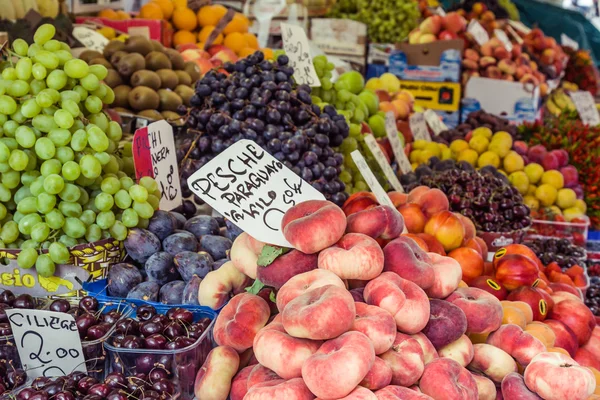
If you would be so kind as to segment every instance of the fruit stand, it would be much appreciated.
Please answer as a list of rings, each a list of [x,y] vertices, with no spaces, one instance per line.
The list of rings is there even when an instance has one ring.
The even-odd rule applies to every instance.
[[[259,1],[243,4],[214,1],[152,0],[140,4],[87,2],[68,7],[46,0],[10,0],[0,19],[0,400],[256,400],[260,399],[393,400],[589,400],[600,399],[600,119],[597,102],[599,74],[589,47],[576,45],[593,39],[545,29],[509,0],[447,4],[410,0],[313,2]]]

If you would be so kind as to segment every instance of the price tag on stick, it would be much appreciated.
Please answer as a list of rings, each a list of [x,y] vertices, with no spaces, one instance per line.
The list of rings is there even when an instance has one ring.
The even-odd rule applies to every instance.
[[[147,128],[138,129],[134,136],[132,147],[136,177],[139,179],[144,176],[151,176],[157,181],[159,189],[161,193],[160,204],[160,209],[167,210],[171,210],[179,206],[182,202],[182,196],[172,126],[167,121],[159,121],[149,124]]]
[[[569,93],[577,109],[580,118],[582,122],[591,126],[595,126],[600,124],[600,116],[597,109],[595,104],[594,99],[590,92],[586,91],[577,91]]]
[[[80,338],[74,317],[70,314],[49,311],[22,309],[7,309],[6,313],[11,327],[19,356],[30,380],[41,376],[50,377],[63,376],[75,371],[87,372]]]
[[[487,32],[476,19],[472,19],[468,25],[467,30],[473,37],[477,43],[481,46],[489,41],[489,36]]]
[[[561,35],[561,43],[563,46],[570,47],[575,50],[577,50],[579,49],[579,45],[577,41],[574,40],[567,35],[563,33]]]
[[[377,199],[379,204],[388,206],[395,209],[395,207],[391,200],[383,188],[379,183],[371,170],[368,165],[362,154],[357,150],[356,150],[351,153],[351,156],[364,179],[367,184]]]
[[[97,51],[102,52],[105,46],[108,44],[109,40],[99,33],[94,30],[87,27],[81,26],[75,26],[72,31],[72,35],[87,48],[93,50]]]
[[[312,87],[320,87],[321,85],[319,78],[313,65],[309,50],[309,45],[307,35],[302,27],[285,23],[281,23],[281,31],[284,50],[290,61],[289,65],[293,67],[294,71],[294,78],[298,84],[306,84]]]
[[[438,115],[432,110],[430,109],[425,111],[424,116],[426,121],[429,126],[433,131],[436,136],[440,134],[443,131],[448,130],[448,127],[443,123]]]
[[[410,163],[405,154],[403,146],[398,136],[398,132],[396,127],[394,117],[392,113],[389,111],[386,115],[386,130],[387,136],[393,151],[395,157],[399,167],[402,174],[406,174],[413,171]],[[387,123],[391,120],[393,123]]]
[[[251,140],[240,140],[221,153],[188,178],[188,187],[210,206],[239,227],[258,240],[284,247],[293,247],[285,238],[281,230],[281,220],[288,209],[300,202],[311,200],[326,200],[322,194]]]
[[[423,113],[415,113],[409,117],[409,125],[412,133],[415,140],[420,140],[431,141],[431,137]]]
[[[380,148],[375,139],[372,135],[366,135],[364,139],[375,159],[381,168],[388,181],[396,191],[404,193],[404,190],[396,175],[390,165],[386,157]]]
[[[494,32],[495,37],[499,39],[502,43],[508,52],[511,52],[513,47],[511,42],[510,40],[504,31],[500,29],[495,29]]]

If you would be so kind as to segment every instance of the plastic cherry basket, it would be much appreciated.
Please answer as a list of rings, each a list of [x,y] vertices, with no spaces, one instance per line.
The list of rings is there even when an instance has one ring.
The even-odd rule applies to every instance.
[[[583,222],[563,222],[534,219],[531,226],[527,232],[527,238],[562,238],[567,239],[577,246],[585,247],[588,230],[590,225],[589,221]]]
[[[195,322],[208,317],[211,321],[209,325],[200,337],[191,345],[182,349],[172,350],[137,349],[126,349],[113,346],[110,339],[103,344],[108,354],[108,372],[121,372],[126,376],[131,376],[137,373],[149,373],[148,366],[164,368],[170,374],[169,379],[175,387],[175,395],[184,400],[194,398],[194,385],[196,374],[206,359],[213,346],[213,328],[217,313],[205,307],[187,305],[186,309],[192,312]],[[173,305],[153,305],[159,314],[165,314]],[[133,318],[135,318],[135,311],[138,306],[133,304],[134,311]]]

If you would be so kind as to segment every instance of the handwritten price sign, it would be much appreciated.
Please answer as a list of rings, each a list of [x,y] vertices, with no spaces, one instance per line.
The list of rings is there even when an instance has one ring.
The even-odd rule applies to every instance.
[[[420,140],[431,141],[431,138],[423,113],[416,113],[411,115],[409,119],[409,125],[412,133],[415,140]]]
[[[364,179],[367,184],[381,205],[385,205],[395,209],[395,207],[393,203],[383,188],[377,180],[360,151],[356,150],[351,153],[352,158]]]
[[[443,123],[438,115],[433,110],[429,109],[425,111],[424,116],[427,123],[437,137],[442,131],[448,130],[448,127]]]
[[[375,139],[372,135],[366,135],[364,140],[374,157],[377,162],[381,168],[388,181],[392,186],[395,190],[404,193],[404,189],[398,179],[390,165],[387,159],[380,148]]]
[[[48,377],[63,376],[75,371],[87,372],[80,338],[74,317],[70,314],[38,310],[12,309],[6,311],[21,361],[28,374],[28,378],[32,379],[42,376]]]
[[[167,210],[171,210],[179,206],[182,202],[181,188],[172,127],[165,121],[159,121],[149,125],[145,128],[139,129],[135,132],[132,148],[137,180],[144,176],[152,176],[157,182],[161,192],[160,205],[160,209]]]
[[[487,32],[477,20],[473,19],[468,25],[467,30],[473,37],[477,43],[481,46],[489,41],[489,36]]]
[[[595,126],[600,124],[600,116],[596,107],[594,99],[590,92],[586,91],[577,91],[569,93],[577,109],[580,118],[582,122],[591,126]]]
[[[108,44],[109,40],[102,35],[92,29],[85,27],[81,26],[77,26],[73,28],[72,35],[87,48],[93,50],[97,51],[102,52],[105,46]]]
[[[322,194],[251,140],[240,140],[228,148],[189,177],[187,182],[191,190],[213,208],[232,222],[258,240],[284,247],[293,247],[285,238],[281,230],[281,221],[286,211],[297,203],[310,200],[326,200]]]
[[[310,55],[308,39],[305,32],[302,27],[285,23],[281,23],[281,29],[283,45],[285,51],[290,61],[289,65],[294,68],[294,78],[298,84],[306,84],[312,87],[320,87],[321,85]]]

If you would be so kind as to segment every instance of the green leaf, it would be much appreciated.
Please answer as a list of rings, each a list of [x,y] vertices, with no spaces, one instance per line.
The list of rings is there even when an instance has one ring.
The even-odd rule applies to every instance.
[[[273,303],[276,303],[276,299],[275,292],[273,291],[271,291],[269,298]]]
[[[261,289],[265,286],[260,280],[256,279],[251,287],[247,287],[245,290],[250,293],[253,294],[257,295]]]
[[[274,246],[269,245],[265,245],[262,249],[261,253],[258,258],[257,263],[258,266],[265,267],[273,263],[276,258],[281,255],[286,253],[288,250],[285,248]]]

